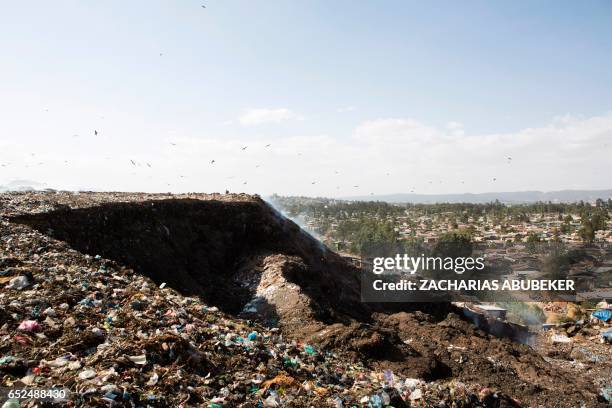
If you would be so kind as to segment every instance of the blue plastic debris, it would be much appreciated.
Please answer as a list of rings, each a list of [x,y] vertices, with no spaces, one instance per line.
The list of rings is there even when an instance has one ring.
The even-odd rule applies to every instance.
[[[382,398],[378,395],[372,395],[370,398],[370,400],[368,406],[370,408],[382,408],[383,406]]]
[[[612,403],[612,387],[605,387],[601,389],[601,394],[604,399],[609,403]]]
[[[597,310],[591,314],[591,316],[600,320],[604,322],[609,322],[612,318],[612,310],[606,309],[599,309],[601,310]]]
[[[314,355],[316,352],[313,346],[309,345],[305,345],[304,347],[304,351],[308,354],[310,355]]]
[[[612,343],[612,329],[610,329],[608,330],[602,334],[602,340],[607,343]]]

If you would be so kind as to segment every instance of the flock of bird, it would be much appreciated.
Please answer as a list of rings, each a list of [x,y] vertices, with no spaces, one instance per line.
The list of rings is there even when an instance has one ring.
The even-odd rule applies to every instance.
[[[129,159],[130,164],[135,167],[143,165],[132,159]],[[505,159],[507,164],[512,164],[512,157],[506,155]],[[240,151],[245,151],[249,148],[248,144],[240,147]],[[94,136],[99,136],[100,134],[98,130],[94,128],[93,133]],[[216,159],[211,159],[209,163],[211,166],[218,162]],[[144,162],[144,165],[149,168],[153,167],[150,162]],[[11,163],[0,163],[0,167],[6,167]],[[179,145],[175,142],[169,142],[170,145],[174,147]],[[265,144],[264,148],[269,148],[273,145],[270,143]],[[412,187],[410,190],[411,193],[415,193],[416,187]],[[318,181],[316,180],[311,181],[311,185],[316,185]],[[335,175],[339,175],[341,173],[337,170],[333,170]],[[360,185],[352,185],[352,188],[358,189]],[[492,181],[496,183],[497,178],[493,176]],[[248,181],[243,181],[241,185],[247,185]],[[254,168],[259,168],[261,164],[256,164]],[[386,176],[390,176],[391,172],[385,172]],[[38,162],[37,165],[43,165],[45,162]],[[185,175],[179,175],[179,178],[184,179]],[[297,155],[302,157],[302,153],[298,151]],[[234,176],[229,176],[228,180],[234,179]],[[461,180],[460,184],[465,184],[465,180]],[[336,190],[340,190],[341,186],[336,186]],[[35,153],[31,153],[31,157],[35,157]],[[429,180],[428,184],[433,184],[433,181]],[[68,164],[67,159],[63,163]],[[443,184],[442,179],[438,183]],[[73,135],[73,137],[77,137],[80,135]],[[169,186],[172,184],[168,183],[166,184]],[[44,110],[48,112],[48,109]],[[27,164],[25,167],[29,167]],[[374,193],[370,193],[372,196]]]
[[[142,165],[131,159],[129,159],[130,164],[135,167]],[[98,130],[94,128],[93,135],[98,137],[99,133]],[[508,156],[506,158],[508,164],[512,163],[512,157]],[[248,144],[240,148],[241,151],[245,151],[248,147]],[[213,166],[216,162],[215,158],[208,163]],[[1,163],[0,166],[3,167],[7,167],[10,163]],[[149,168],[152,168],[152,165],[148,162],[143,163]],[[177,143],[173,142],[169,142],[171,146],[176,147]],[[317,180],[313,180],[310,185],[317,185]],[[271,147],[271,143],[265,144],[265,148]],[[352,187],[356,189],[359,188],[359,185],[352,185]],[[335,169],[334,174],[338,176],[339,171]],[[200,8],[206,9],[206,5],[202,4]],[[412,193],[415,191],[415,187],[412,187],[410,191]],[[164,55],[164,53],[160,51],[159,55],[160,57]],[[247,185],[247,181],[243,181],[242,185]],[[302,153],[298,152],[297,155],[302,157]],[[260,166],[258,163],[254,168],[259,168]],[[386,176],[390,176],[390,172],[386,172]],[[493,182],[497,181],[497,178],[493,177]],[[183,175],[179,175],[180,178],[186,178]],[[235,176],[231,176],[227,179],[233,179]],[[341,186],[336,186],[336,189],[339,190]],[[38,165],[44,164],[43,162],[39,162]],[[429,181],[429,185],[433,183],[432,181]],[[45,108],[45,111],[48,112],[48,108]],[[73,135],[73,137],[78,137],[78,135]],[[463,179],[460,184],[464,184]],[[68,164],[67,160],[63,161]],[[33,156],[36,154],[32,153],[31,155]],[[169,182],[167,185],[171,185]],[[369,193],[372,195],[374,193]]]

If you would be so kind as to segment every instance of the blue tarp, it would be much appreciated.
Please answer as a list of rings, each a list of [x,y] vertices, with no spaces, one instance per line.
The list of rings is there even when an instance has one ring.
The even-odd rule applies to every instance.
[[[602,309],[596,311],[591,314],[591,316],[603,321],[606,322],[610,321],[612,318],[612,310],[606,309]]]

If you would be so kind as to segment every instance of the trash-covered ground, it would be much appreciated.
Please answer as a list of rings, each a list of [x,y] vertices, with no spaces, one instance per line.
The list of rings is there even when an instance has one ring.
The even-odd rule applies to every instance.
[[[59,406],[350,407],[586,407],[607,406],[591,376],[543,357],[527,346],[492,337],[463,320],[446,305],[429,305],[385,312],[380,305],[366,306],[360,304],[351,269],[256,198],[244,195],[190,195],[178,196],[112,193],[49,193],[0,193],[0,373],[3,387],[48,389],[55,387],[69,390],[68,401]],[[597,351],[609,364],[610,348]],[[91,207],[110,204],[122,204],[90,212]],[[146,202],[139,207],[121,205]],[[604,383],[606,373],[597,373]],[[20,406],[35,406],[33,400]],[[198,241],[207,251],[199,251]]]
[[[572,372],[574,376],[582,378],[589,377],[600,393],[604,400],[612,404],[612,347],[607,340],[604,334],[611,330],[610,325],[603,321],[596,319],[582,319],[575,323],[569,322],[564,324],[560,324],[542,333],[537,337],[538,341],[534,346],[544,357],[547,362],[561,370]]]

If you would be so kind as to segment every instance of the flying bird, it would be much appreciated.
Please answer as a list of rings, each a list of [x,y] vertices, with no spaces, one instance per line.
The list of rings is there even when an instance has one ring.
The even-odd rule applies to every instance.
[[[94,135],[97,136],[98,135],[98,131],[96,130],[94,130]]]
[[[172,146],[176,146],[178,144],[174,143],[170,142],[170,143]]]
[[[151,163],[146,162],[146,164],[149,168],[153,167],[149,164]]]
[[[210,164],[214,164],[215,162],[214,158],[213,160],[211,160]]]
[[[132,160],[130,159],[131,164],[135,166],[137,164]]]
[[[316,181],[314,181],[310,183],[313,185],[316,184]]]
[[[496,178],[493,178],[494,183],[496,180]]]
[[[201,7],[205,9],[207,7],[205,5],[201,5]]]
[[[266,148],[271,146],[271,144],[268,144],[264,146],[266,147]]]
[[[240,149],[243,150],[243,151],[247,149],[248,146],[245,146]]]
[[[352,186],[355,188],[356,188],[360,187],[357,185]]]

